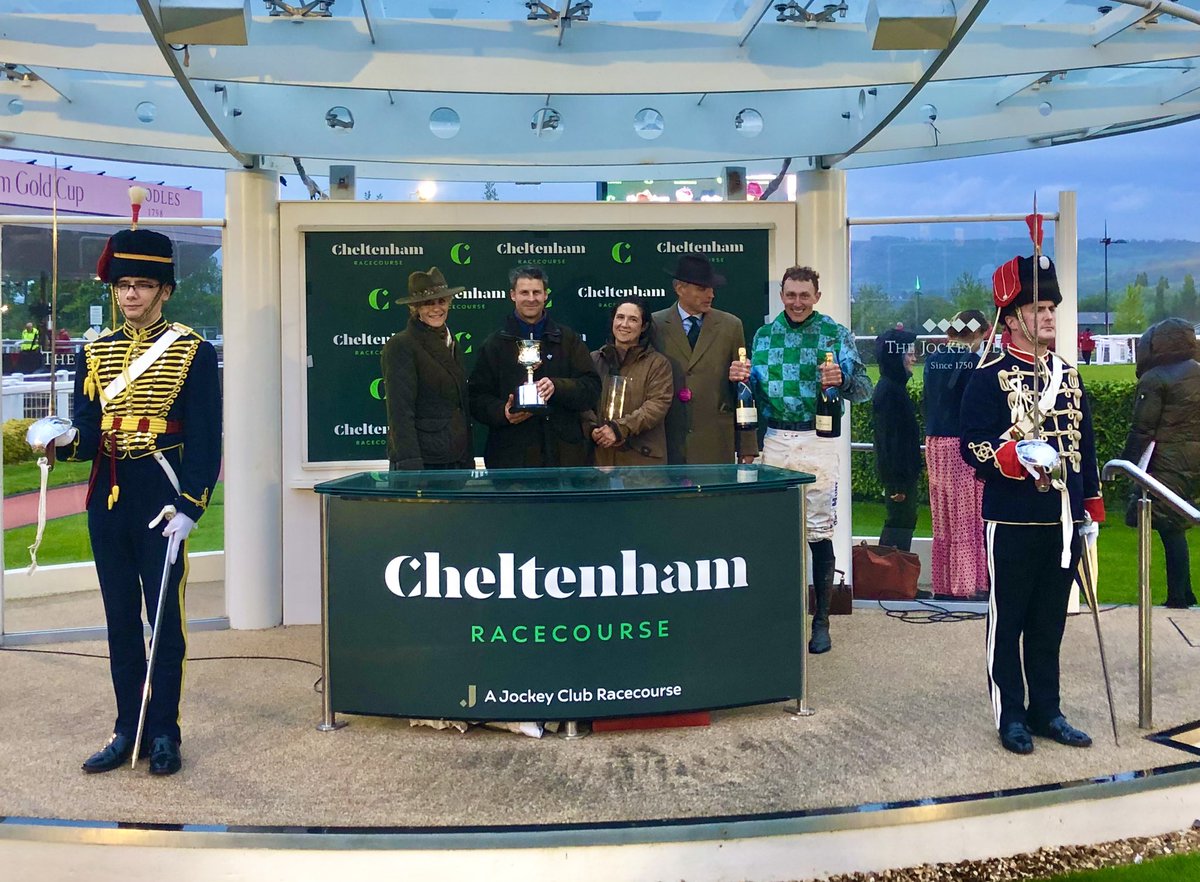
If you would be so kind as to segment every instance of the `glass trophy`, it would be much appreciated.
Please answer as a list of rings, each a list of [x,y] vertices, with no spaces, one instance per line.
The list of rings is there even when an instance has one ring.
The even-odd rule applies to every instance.
[[[629,378],[618,374],[609,374],[604,377],[601,398],[600,418],[602,422],[614,422],[626,415],[626,400],[630,384]]]

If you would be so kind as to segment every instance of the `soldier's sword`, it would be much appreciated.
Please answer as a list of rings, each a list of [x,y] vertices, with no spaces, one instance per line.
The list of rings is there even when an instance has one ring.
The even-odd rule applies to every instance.
[[[1115,706],[1110,676],[1107,663],[1106,652],[1100,624],[1098,602],[1091,566],[1091,560],[1088,547],[1090,543],[1087,537],[1083,537],[1081,556],[1084,576],[1083,583],[1086,602],[1091,610],[1098,642],[1100,659],[1114,738],[1114,742],[1119,746],[1119,739]]]
[[[172,564],[172,553],[179,545],[175,533],[168,540],[156,607],[156,611],[152,628],[149,654],[138,719],[138,723],[130,767],[136,769],[148,706],[152,691],[151,682],[159,641],[161,618],[163,613],[166,592]]]

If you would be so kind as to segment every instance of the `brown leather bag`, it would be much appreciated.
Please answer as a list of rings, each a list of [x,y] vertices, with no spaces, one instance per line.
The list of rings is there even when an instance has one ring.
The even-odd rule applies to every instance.
[[[853,591],[855,599],[882,600],[915,600],[921,567],[919,556],[913,553],[901,551],[891,546],[868,545],[864,540],[852,548],[853,582]]]
[[[845,578],[845,571],[838,569],[834,569],[836,581],[832,591],[830,611],[830,615],[851,615],[853,610],[853,594],[851,586],[847,585]],[[808,588],[808,608],[810,613],[815,610],[816,604],[814,587],[810,584]]]

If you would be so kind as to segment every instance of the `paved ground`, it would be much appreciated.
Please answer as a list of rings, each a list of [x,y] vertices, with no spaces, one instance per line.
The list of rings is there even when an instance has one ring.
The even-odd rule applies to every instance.
[[[87,485],[82,483],[51,488],[47,491],[47,520],[83,512]],[[40,495],[36,491],[7,497],[4,501],[3,528],[8,529],[36,523]]]
[[[776,705],[716,712],[709,728],[604,733],[574,742],[475,729],[462,733],[411,727],[405,719],[349,717],[350,726],[332,733],[318,733],[320,634],[316,626],[191,634],[183,714],[185,767],[177,777],[162,781],[128,769],[86,777],[78,765],[111,731],[112,703],[103,643],[74,643],[41,648],[65,650],[63,655],[0,651],[0,704],[10,725],[0,727],[0,754],[17,760],[0,764],[0,815],[174,823],[425,826],[619,821],[799,811],[1027,787],[1194,761],[1195,755],[1148,741],[1137,727],[1137,615],[1133,608],[1118,608],[1102,615],[1120,716],[1121,746],[1112,743],[1091,620],[1076,616],[1068,621],[1063,662],[1064,707],[1071,721],[1091,731],[1097,742],[1091,750],[1070,749],[1039,739],[1033,756],[1018,757],[1002,751],[992,727],[983,676],[983,621],[914,625],[866,609],[834,620],[834,651],[812,661],[810,697],[816,715],[797,719]],[[1154,610],[1154,722],[1163,729],[1200,719],[1200,611]],[[397,670],[395,676],[422,676],[420,671]]]

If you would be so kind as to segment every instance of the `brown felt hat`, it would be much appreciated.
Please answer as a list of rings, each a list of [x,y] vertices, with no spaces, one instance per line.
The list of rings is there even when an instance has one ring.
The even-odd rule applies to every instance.
[[[427,271],[415,271],[409,275],[407,284],[408,296],[395,300],[396,305],[412,305],[445,297],[452,298],[464,291],[464,287],[448,287],[442,272],[436,267],[432,267]]]

